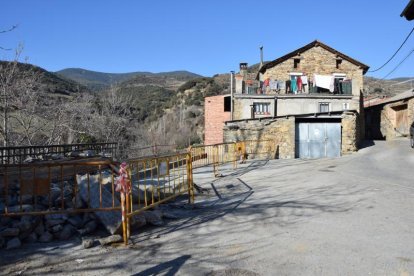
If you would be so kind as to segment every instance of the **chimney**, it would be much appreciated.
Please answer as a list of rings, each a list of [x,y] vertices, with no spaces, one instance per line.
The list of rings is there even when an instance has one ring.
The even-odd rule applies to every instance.
[[[241,74],[244,78],[247,74],[247,71],[248,63],[243,62],[241,63],[240,64],[240,76]]]
[[[263,46],[260,46],[260,69],[263,65]]]

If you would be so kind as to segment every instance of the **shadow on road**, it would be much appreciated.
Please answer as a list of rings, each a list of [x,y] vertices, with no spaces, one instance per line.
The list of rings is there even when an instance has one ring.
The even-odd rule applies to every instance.
[[[182,256],[174,259],[154,266],[150,268],[144,270],[138,273],[132,275],[137,276],[158,275],[163,274],[161,275],[171,276],[175,275],[183,264],[189,259],[191,258],[191,255],[184,255]]]

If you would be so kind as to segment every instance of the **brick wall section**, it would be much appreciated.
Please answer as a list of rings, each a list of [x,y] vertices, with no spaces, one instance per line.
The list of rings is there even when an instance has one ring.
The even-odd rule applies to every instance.
[[[268,158],[289,159],[295,157],[295,117],[289,117],[287,118],[255,120],[250,120],[234,122],[228,122],[224,128],[224,142],[231,142],[249,140],[274,140],[276,151]]]
[[[204,112],[205,119],[205,131],[204,144],[207,145],[221,143],[223,143],[223,130],[224,122],[230,120],[230,112],[224,112],[224,97],[230,95],[218,95],[220,96],[205,97],[205,114]]]

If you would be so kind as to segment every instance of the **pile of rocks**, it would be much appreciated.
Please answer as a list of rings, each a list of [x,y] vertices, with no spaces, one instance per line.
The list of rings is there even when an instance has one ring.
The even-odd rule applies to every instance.
[[[97,229],[106,230],[110,235],[119,234],[122,228],[120,211],[106,212],[68,214],[30,215],[25,215],[18,217],[0,217],[0,248],[4,248],[11,249],[20,247],[22,243],[49,242],[53,240],[67,240],[75,236],[80,237],[93,233]],[[99,191],[98,179],[99,175],[77,176],[78,193],[76,197],[74,192],[75,180],[63,181],[63,185],[60,183],[51,183],[49,193],[43,196],[19,195],[20,189],[19,183],[13,183],[16,185],[10,185],[8,190],[7,201],[5,197],[0,197],[0,214],[5,212],[5,202],[7,202],[8,213],[20,212],[43,211],[60,211],[63,203],[64,209],[68,211],[77,209],[88,208],[85,202],[89,201],[89,208],[99,208],[99,199],[102,194],[104,200],[105,206],[112,206],[112,194],[110,182],[104,179],[111,179],[110,174],[108,175],[102,172],[103,181],[102,181],[104,189]],[[179,218],[167,209],[168,204],[156,210],[143,212],[139,215],[132,217],[131,222],[133,227],[141,227],[145,225],[150,225],[159,226],[164,224],[163,218],[170,219],[174,219]],[[119,206],[118,198],[120,198],[118,192],[115,196],[115,206]],[[89,185],[83,180],[90,179]]]
[[[86,213],[82,214],[73,215],[59,214],[53,214],[41,216],[31,216],[27,215],[15,218],[7,217],[1,217],[0,222],[0,248],[4,248],[11,249],[20,247],[23,242],[27,243],[42,242],[49,242],[53,240],[67,240],[76,235],[83,235],[91,233],[97,229],[99,223],[94,214],[90,213]]]
[[[72,215],[62,214],[53,214],[41,216],[25,216],[12,218],[10,217],[0,217],[0,248],[12,249],[20,247],[24,243],[33,243],[37,242],[44,243],[50,242],[54,240],[63,241],[76,237],[84,237],[94,233],[95,230],[104,229],[96,215],[92,213],[85,213]],[[140,227],[147,225],[159,226],[164,225],[164,219],[177,219],[180,217],[175,214],[162,208],[157,210],[149,211],[144,212],[134,217],[134,228]],[[120,241],[119,235],[113,235],[99,240],[99,244],[103,245]],[[83,238],[85,248],[91,247],[95,244],[93,239]]]
[[[4,212],[5,206],[6,201],[8,209],[10,213],[22,211],[26,212],[35,211],[56,210],[62,206],[62,202],[63,200],[65,209],[72,208],[74,207],[74,181],[64,181],[63,185],[59,183],[51,183],[50,191],[48,195],[40,196],[34,196],[30,194],[26,194],[20,195],[21,188],[19,183],[15,183],[14,185],[9,185],[8,193],[7,198],[3,197],[0,197],[0,213]]]

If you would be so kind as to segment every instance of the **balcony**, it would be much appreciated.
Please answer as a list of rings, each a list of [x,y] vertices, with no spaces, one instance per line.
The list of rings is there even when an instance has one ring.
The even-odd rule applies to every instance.
[[[309,94],[326,94],[345,95],[352,95],[352,82],[350,81],[338,81],[340,82],[335,82],[334,89],[334,90],[335,91],[331,92],[327,89],[322,88],[314,86],[310,86],[309,89]]]
[[[248,85],[244,86],[242,91],[242,95],[261,96],[284,95],[304,95],[308,94],[317,95],[337,95],[352,96],[352,81],[349,80],[345,81],[339,80],[335,82],[334,86],[334,90],[335,91],[331,92],[327,89],[319,87],[313,86],[312,83],[301,92],[297,92],[295,93],[286,89],[286,88],[274,90],[268,87],[264,90],[257,85]]]

